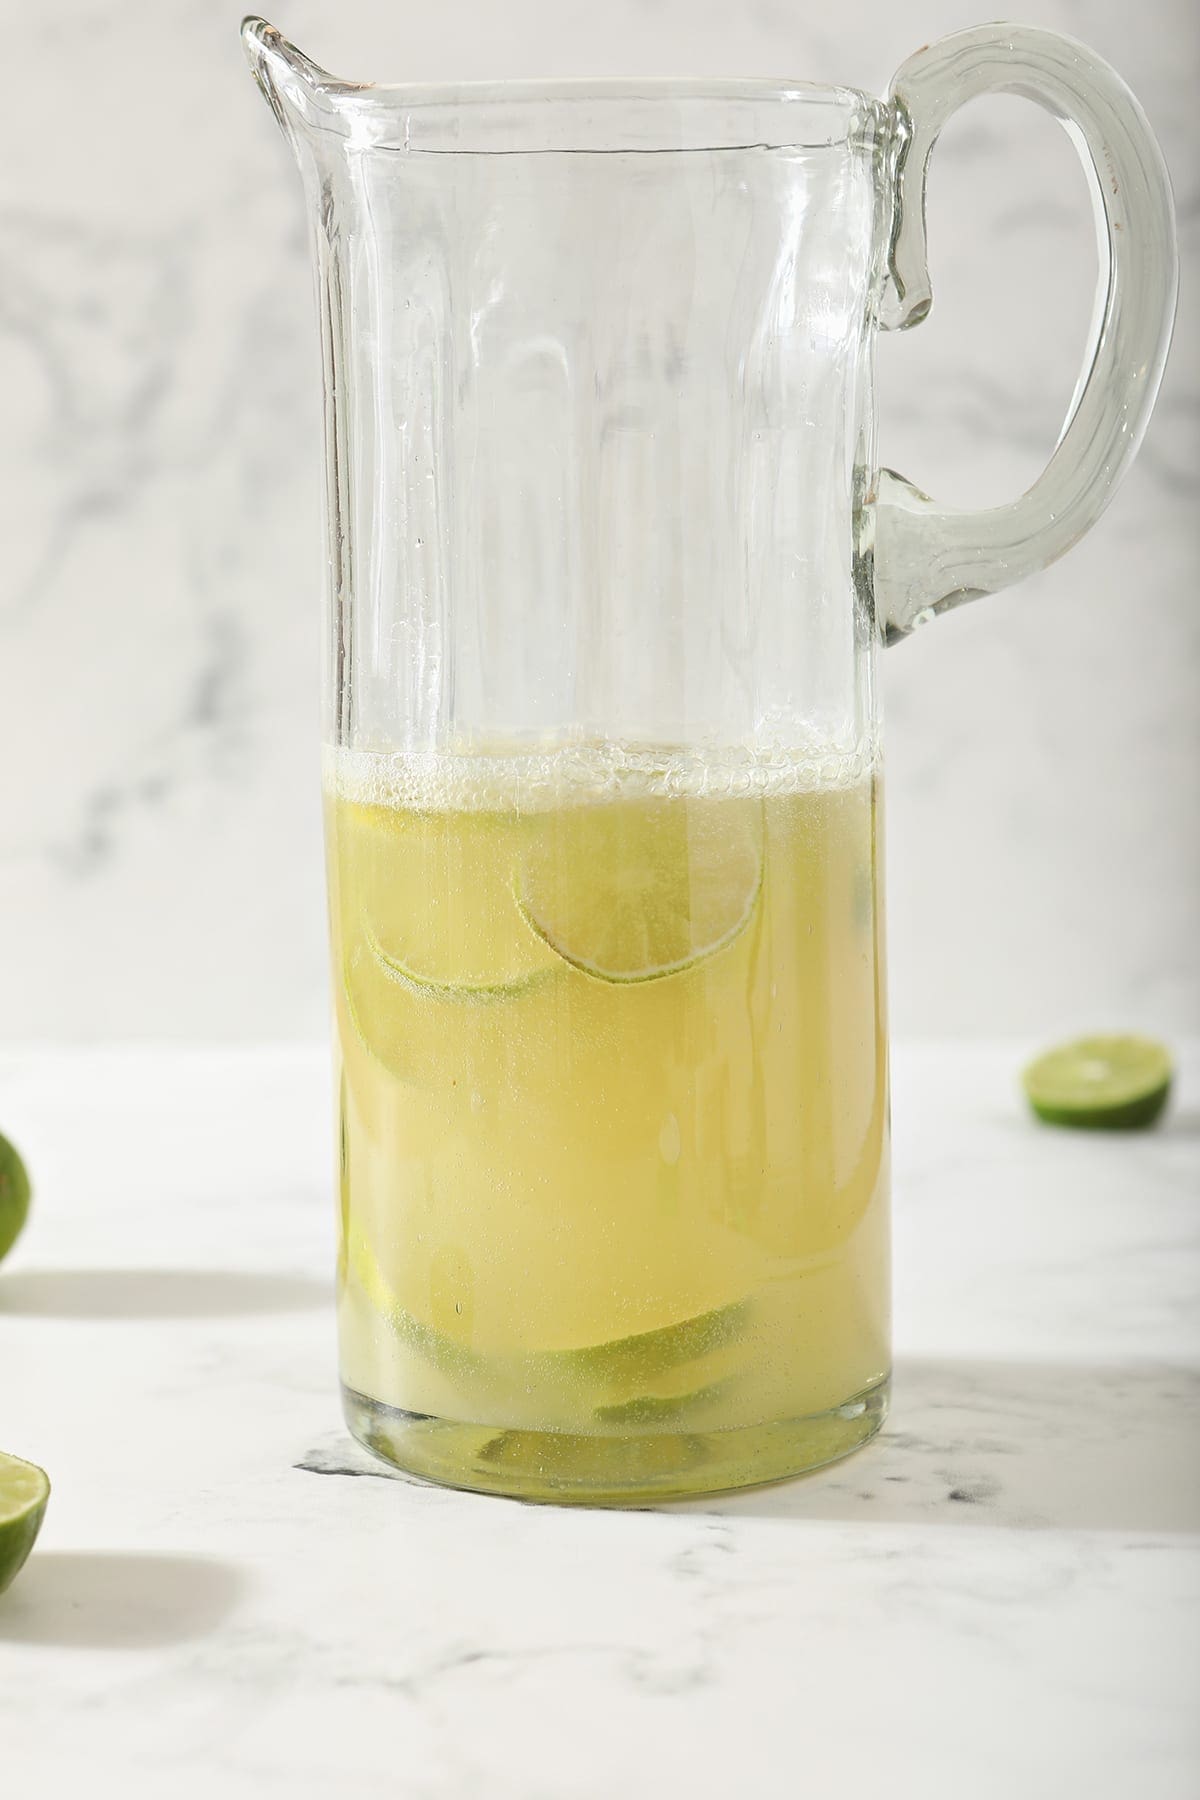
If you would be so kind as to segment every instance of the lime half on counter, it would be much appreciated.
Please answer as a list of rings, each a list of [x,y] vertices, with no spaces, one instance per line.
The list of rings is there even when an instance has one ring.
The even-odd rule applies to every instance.
[[[50,1482],[40,1467],[0,1452],[0,1594],[13,1582],[29,1555],[40,1529],[50,1491]]]
[[[31,1187],[25,1166],[14,1145],[0,1133],[0,1261],[6,1256],[24,1227],[29,1211]]]
[[[1031,1062],[1023,1072],[1022,1085],[1034,1113],[1045,1122],[1069,1127],[1114,1130],[1143,1128],[1155,1122],[1166,1105],[1173,1075],[1172,1061],[1165,1047],[1152,1039],[1131,1035],[1106,1035],[1086,1038],[1054,1048]]]

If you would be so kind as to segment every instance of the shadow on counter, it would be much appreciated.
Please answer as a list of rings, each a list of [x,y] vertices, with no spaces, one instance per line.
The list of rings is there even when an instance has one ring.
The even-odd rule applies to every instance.
[[[11,1589],[0,1598],[0,1643],[87,1649],[106,1648],[134,1650],[165,1647],[208,1635],[229,1615],[247,1587],[246,1578],[231,1564],[211,1557],[117,1552],[64,1552],[37,1549]]]
[[[0,1319],[9,1316],[101,1321],[233,1317],[333,1306],[333,1283],[295,1274],[207,1269],[93,1269],[17,1270],[5,1273],[0,1283]]]
[[[790,1482],[701,1501],[675,1503],[670,1510],[844,1522],[991,1527],[1022,1530],[1080,1530],[1154,1534],[1200,1532],[1200,1371],[1154,1364],[1105,1367],[1009,1362],[914,1360],[897,1364],[891,1414],[879,1437],[844,1461]]]

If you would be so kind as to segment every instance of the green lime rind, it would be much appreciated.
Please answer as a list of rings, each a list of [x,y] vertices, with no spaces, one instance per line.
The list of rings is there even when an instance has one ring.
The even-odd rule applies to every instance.
[[[414,1317],[398,1302],[364,1239],[351,1229],[344,1243],[345,1270],[396,1338],[420,1355],[434,1369],[449,1376],[469,1378],[479,1389],[499,1397],[545,1381],[566,1389],[590,1388],[605,1397],[596,1410],[599,1419],[608,1407],[647,1406],[646,1423],[655,1407],[668,1408],[696,1402],[725,1381],[712,1383],[676,1398],[655,1393],[655,1387],[669,1375],[740,1341],[753,1311],[748,1298],[648,1332],[578,1348],[489,1356],[463,1345]]]
[[[568,1361],[571,1366],[610,1385],[626,1385],[694,1361],[739,1339],[744,1333],[753,1306],[748,1297],[662,1328],[603,1343],[566,1351],[540,1353],[539,1361]]]
[[[0,1133],[0,1260],[4,1259],[15,1243],[27,1221],[32,1191],[28,1174],[22,1158],[12,1143]]]
[[[400,1305],[392,1289],[384,1277],[368,1243],[343,1216],[343,1238],[342,1251],[347,1277],[355,1282],[372,1308],[386,1323],[393,1335],[420,1355],[435,1369],[450,1374],[465,1374],[477,1378],[488,1373],[489,1362],[477,1353],[417,1319]]]
[[[654,1331],[581,1348],[488,1356],[464,1346],[420,1321],[395,1303],[379,1308],[393,1333],[437,1370],[448,1374],[467,1375],[502,1391],[542,1380],[588,1384],[607,1390],[623,1390],[638,1382],[647,1384],[736,1340],[741,1334],[751,1303],[741,1302]],[[650,1394],[614,1404],[637,1404],[655,1398]],[[676,1404],[663,1397],[661,1405]]]
[[[448,1374],[469,1376],[476,1383],[494,1377],[496,1366],[494,1362],[415,1318],[395,1302],[384,1310],[384,1316],[392,1333],[438,1371]]]
[[[1102,1110],[1077,1110],[1031,1100],[1032,1109],[1041,1121],[1048,1124],[1078,1129],[1109,1130],[1135,1130],[1150,1127],[1161,1117],[1169,1097],[1169,1088],[1164,1088],[1142,1099]]]
[[[725,1397],[734,1384],[732,1378],[726,1378],[677,1396],[656,1395],[652,1393],[637,1396],[625,1401],[599,1406],[594,1410],[597,1421],[606,1425],[651,1425],[656,1426],[677,1424],[689,1420],[704,1407]]]
[[[561,961],[594,980],[610,985],[632,986],[684,974],[712,959],[739,939],[756,912],[763,887],[763,872],[760,864],[757,880],[742,912],[721,936],[685,956],[646,968],[622,970],[600,964],[570,949],[554,929],[540,919],[529,901],[520,894],[516,894],[517,908],[528,927]]]
[[[1111,1034],[1090,1037],[1055,1047],[1030,1063],[1022,1073],[1022,1086],[1033,1112],[1045,1123],[1076,1129],[1133,1130],[1149,1127],[1161,1116],[1169,1098],[1174,1073],[1170,1053],[1158,1041],[1132,1035]]]
[[[421,997],[464,1003],[483,1003],[512,1000],[544,985],[558,974],[558,970],[550,964],[481,979],[448,980],[427,975],[387,952],[368,931],[365,946],[375,963],[392,982]]]
[[[701,807],[683,802],[607,804],[571,809],[548,821],[543,832],[530,844],[513,878],[514,901],[527,930],[548,950],[578,972],[608,985],[634,985],[683,975],[721,953],[741,937],[758,910],[763,887],[765,825],[761,803],[726,798]]]
[[[50,1483],[44,1471],[38,1466],[0,1452],[0,1594],[10,1586],[26,1562],[40,1530],[50,1492]]]
[[[451,983],[419,975],[362,941],[352,944],[343,967],[343,993],[350,1024],[366,1050],[382,1067],[408,1081],[418,1079],[418,1072],[409,1064],[412,1035],[412,1005],[416,1001],[488,1007],[513,1001],[560,977],[562,971],[552,963],[510,980]]]

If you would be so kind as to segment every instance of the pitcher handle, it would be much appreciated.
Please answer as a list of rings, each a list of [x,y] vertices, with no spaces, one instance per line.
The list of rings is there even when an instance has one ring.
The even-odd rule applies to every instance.
[[[919,51],[899,69],[889,90],[896,122],[895,217],[882,326],[901,329],[921,322],[932,301],[927,258],[924,190],[931,151],[947,119],[965,102],[983,93],[1011,92],[1036,101],[1063,123],[1093,181],[1102,264],[1091,342],[1059,439],[1045,470],[1026,493],[1010,504],[980,511],[940,507],[894,471],[881,470],[875,510],[874,570],[876,611],[886,642],[896,641],[929,617],[1042,570],[1074,545],[1100,515],[1142,438],[1161,379],[1174,316],[1177,270],[1171,187],[1161,153],[1138,102],[1112,69],[1084,46],[1049,31],[993,24],[956,34]]]

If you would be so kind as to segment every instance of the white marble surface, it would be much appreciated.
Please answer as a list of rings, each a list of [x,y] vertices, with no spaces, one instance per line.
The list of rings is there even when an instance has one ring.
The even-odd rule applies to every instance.
[[[244,66],[235,28],[245,0],[61,0],[4,12],[6,157],[0,158],[0,536],[0,768],[0,982],[6,1035],[35,1039],[315,1037],[325,1016],[316,747],[320,507],[317,349],[299,186],[283,143]],[[1200,948],[1191,917],[1200,875],[1196,485],[1200,384],[1196,331],[1200,26],[1195,0],[1013,0],[1017,16],[1088,39],[1123,72],[1149,110],[1174,173],[1183,235],[1182,325],[1143,455],[1106,519],[1072,556],[1023,590],[963,611],[888,656],[892,958],[896,1020],[904,1032],[1048,1032],[1110,1021],[1172,1032],[1200,1028]],[[973,504],[1006,497],[1033,477],[1053,442],[1073,384],[1090,308],[1094,255],[1083,181],[1065,137],[1031,106],[983,101],[952,122],[936,155],[930,206],[936,306],[928,324],[881,347],[882,455],[932,493]],[[991,15],[993,0],[862,0],[850,7],[708,0],[448,0],[424,9],[381,0],[262,0],[280,27],[338,72],[387,79],[622,73],[767,74],[842,81],[882,92],[898,63],[924,40]]]
[[[337,1419],[328,1267],[331,1257],[325,1057],[310,1051],[4,1053],[0,1060],[2,1123],[24,1145],[39,1183],[35,1221],[0,1275],[0,1441],[46,1465],[55,1488],[39,1548],[0,1606],[0,1739],[5,1792],[263,1800],[385,1793],[400,1800],[647,1800],[660,1795],[1006,1800],[1186,1800],[1200,1775],[1200,1435],[1199,1045],[1191,1051],[1175,1112],[1157,1133],[1114,1140],[1045,1131],[1026,1120],[1013,1092],[1023,1045],[902,1049],[896,1059],[898,1381],[893,1419],[878,1442],[834,1470],[759,1493],[632,1513],[578,1513],[461,1495],[407,1482],[353,1449]]]

